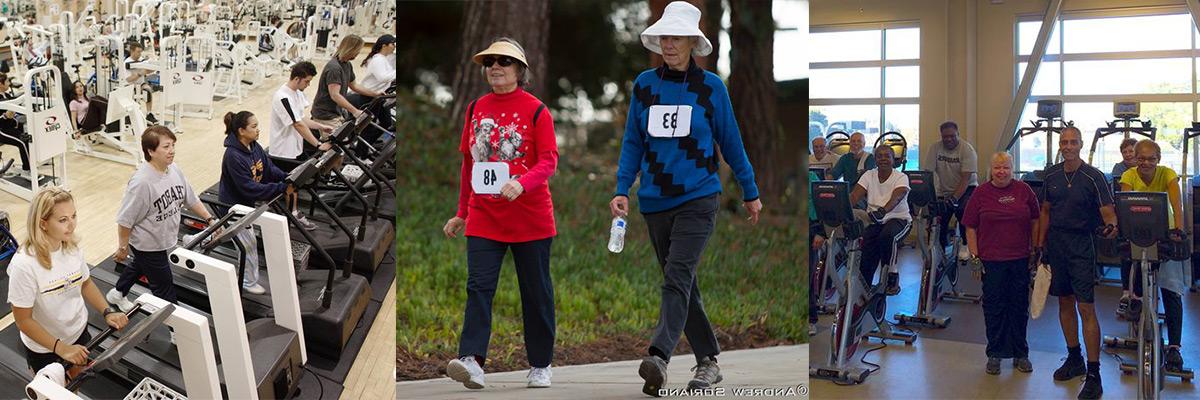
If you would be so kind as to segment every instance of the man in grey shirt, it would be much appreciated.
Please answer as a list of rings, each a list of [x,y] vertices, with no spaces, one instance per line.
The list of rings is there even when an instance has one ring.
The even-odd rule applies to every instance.
[[[119,243],[114,258],[117,262],[125,263],[131,253],[134,257],[131,264],[124,268],[114,288],[106,294],[106,300],[124,310],[132,309],[133,305],[126,297],[130,289],[140,276],[145,275],[153,295],[173,303],[177,302],[173,282],[173,276],[167,256],[169,251],[177,245],[182,207],[186,206],[211,223],[216,220],[203,205],[177,165],[173,164],[176,138],[170,130],[162,126],[155,125],[148,128],[142,136],[142,150],[147,163],[142,164],[130,179],[117,216]]]
[[[940,209],[940,228],[939,239],[943,245],[950,245],[947,241],[951,214],[960,221],[971,193],[977,185],[977,154],[971,144],[960,140],[958,126],[954,121],[946,121],[939,126],[941,141],[932,145],[930,151],[926,152],[922,165],[924,169],[934,171],[936,195],[952,203],[954,208]],[[960,223],[958,227],[960,243],[958,259],[968,259],[970,254],[965,243],[965,226]]]

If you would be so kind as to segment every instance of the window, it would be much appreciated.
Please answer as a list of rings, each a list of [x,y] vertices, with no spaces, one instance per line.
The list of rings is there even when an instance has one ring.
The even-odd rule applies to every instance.
[[[810,66],[810,140],[818,136],[840,131],[848,133],[861,132],[865,135],[868,152],[881,134],[893,131],[901,133],[908,143],[906,169],[918,168],[920,77],[920,27],[915,23],[887,23],[866,25],[827,27],[812,27],[810,38],[813,62]]]
[[[1122,159],[1119,148],[1123,135],[1117,134],[1106,137],[1093,147],[1096,129],[1114,121],[1113,102],[1121,100],[1140,101],[1140,119],[1150,120],[1157,129],[1156,140],[1164,150],[1161,164],[1182,172],[1182,130],[1197,120],[1198,92],[1194,74],[1200,71],[1200,34],[1196,30],[1185,7],[1156,8],[1066,13],[1057,21],[1021,119],[1023,127],[1035,117],[1036,101],[1044,98],[1064,100],[1063,116],[1083,132],[1084,144],[1080,155],[1106,174]],[[1029,16],[1017,22],[1017,63],[1014,70],[1018,86],[1028,64],[1041,24],[1041,16]],[[1015,149],[1021,171],[1039,170],[1045,167],[1045,134],[1024,137]],[[1057,137],[1049,145],[1054,155],[1057,151]]]

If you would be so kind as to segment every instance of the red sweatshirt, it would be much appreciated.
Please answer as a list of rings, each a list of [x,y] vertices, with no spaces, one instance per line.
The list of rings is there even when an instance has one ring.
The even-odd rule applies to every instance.
[[[457,216],[466,219],[466,236],[475,236],[508,243],[516,243],[545,239],[556,235],[552,201],[548,185],[549,178],[556,170],[558,155],[553,123],[549,110],[542,108],[540,100],[518,87],[514,92],[503,94],[490,93],[478,99],[466,118],[460,148],[463,158]],[[475,162],[507,162],[511,179],[518,181],[524,188],[523,193],[512,202],[498,194],[475,194],[471,185],[472,171]]]

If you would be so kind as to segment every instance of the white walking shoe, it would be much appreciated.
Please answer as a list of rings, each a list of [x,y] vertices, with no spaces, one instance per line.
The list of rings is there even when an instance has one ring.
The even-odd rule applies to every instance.
[[[106,300],[111,304],[115,305],[123,312],[127,312],[134,307],[134,303],[128,300],[127,298],[114,288],[106,292]]]
[[[454,380],[463,383],[464,386],[470,389],[483,389],[485,385],[484,380],[484,372],[473,356],[467,356],[452,360],[448,364],[446,370],[447,375]]]
[[[266,293],[266,289],[262,286],[258,284],[256,284],[247,287],[243,287],[245,291],[252,294],[259,295]]]
[[[549,366],[542,368],[532,368],[526,377],[529,378],[527,387],[532,388],[547,388],[551,386],[551,381],[552,373]]]

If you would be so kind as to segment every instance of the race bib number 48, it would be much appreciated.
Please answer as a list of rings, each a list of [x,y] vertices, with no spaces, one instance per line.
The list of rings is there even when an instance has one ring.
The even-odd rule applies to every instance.
[[[478,194],[499,194],[502,187],[510,178],[508,163],[502,162],[476,162],[473,167],[471,184],[474,192]]]
[[[654,105],[650,107],[648,117],[648,132],[653,137],[667,138],[686,137],[690,135],[690,127],[692,107],[685,105],[674,106]]]

